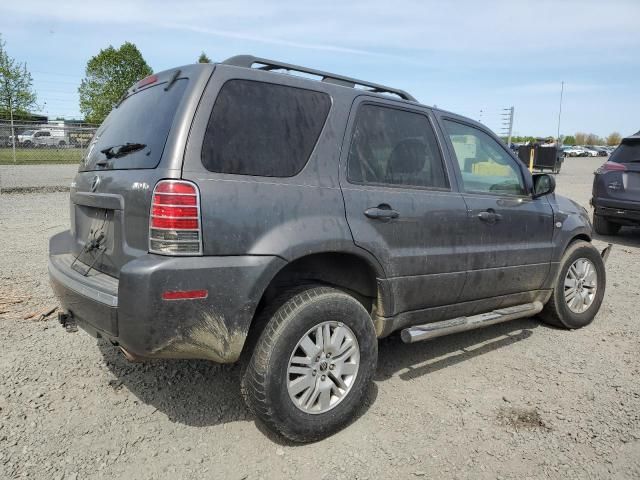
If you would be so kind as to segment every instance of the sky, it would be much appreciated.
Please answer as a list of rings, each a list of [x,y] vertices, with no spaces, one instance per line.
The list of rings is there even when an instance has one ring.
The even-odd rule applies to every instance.
[[[604,136],[616,130],[625,136],[640,130],[640,0],[521,0],[325,1],[308,2],[297,0],[259,1],[121,1],[66,0],[61,2],[33,0],[0,3],[0,32],[10,55],[28,66],[42,111],[52,117],[80,118],[77,90],[88,59],[110,45],[118,47],[127,40],[136,44],[154,72],[195,62],[202,50],[216,62],[238,54],[251,54],[351,76],[407,90],[423,104],[433,105],[479,120],[500,134],[502,108],[515,107],[514,135],[554,136],[557,132],[561,83],[565,81],[560,132],[566,136],[582,130]]]

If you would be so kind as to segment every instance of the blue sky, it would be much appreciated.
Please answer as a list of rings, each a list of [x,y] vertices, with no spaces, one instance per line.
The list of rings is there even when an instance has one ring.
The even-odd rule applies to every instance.
[[[625,135],[640,131],[640,0],[590,0],[378,1],[247,1],[109,1],[71,0],[60,2],[30,0],[26,2],[4,2],[0,7],[0,31],[12,56],[28,64],[43,111],[52,116],[78,117],[77,89],[87,61],[102,48],[130,41],[137,45],[152,68],[157,71],[195,61],[202,50],[217,61],[243,52],[331,71],[405,89],[423,103],[433,105],[480,120],[498,132],[500,128],[500,109],[515,105],[515,134],[552,135],[556,133],[561,80],[565,82],[561,133],[592,132],[603,136],[615,130]]]

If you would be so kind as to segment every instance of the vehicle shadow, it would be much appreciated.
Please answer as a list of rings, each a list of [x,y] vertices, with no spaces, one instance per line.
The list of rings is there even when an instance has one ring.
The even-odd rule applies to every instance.
[[[274,434],[264,427],[246,408],[240,393],[240,380],[243,369],[242,364],[226,365],[196,360],[152,360],[139,363],[132,363],[125,359],[120,350],[104,340],[98,340],[98,347],[110,372],[116,377],[108,383],[117,391],[125,387],[141,402],[151,406],[168,417],[170,421],[196,427],[210,426],[242,421],[253,421],[261,432],[275,443],[291,446],[296,445]],[[364,401],[353,422],[365,414],[376,399],[378,392],[378,383],[383,382],[400,372],[400,379],[410,380],[471,359],[528,338],[539,324],[536,319],[522,319],[473,331],[465,332],[407,346],[395,335],[380,341],[378,369]]]
[[[640,227],[623,227],[618,234],[610,236],[601,235],[594,233],[593,238],[596,240],[613,244],[614,246],[640,247]]]
[[[527,339],[533,334],[532,330],[540,326],[540,321],[534,317],[511,321],[483,328],[441,337],[428,341],[408,345],[403,343],[397,334],[381,341],[379,347],[378,371],[375,380],[382,381],[390,378],[400,372],[399,378],[408,381],[469,360],[482,355]]]
[[[242,363],[227,365],[197,360],[152,360],[136,363],[129,362],[117,347],[104,340],[98,340],[97,344],[106,365],[115,378],[108,383],[116,390],[125,388],[141,402],[154,408],[168,417],[170,421],[194,427],[212,426],[234,422],[247,421],[255,422],[258,429],[273,442],[283,445],[292,446],[298,445],[274,434],[261,424],[246,408],[240,392],[240,380],[244,367]],[[379,389],[373,381],[367,391],[365,399],[352,422],[357,421],[375,401]]]

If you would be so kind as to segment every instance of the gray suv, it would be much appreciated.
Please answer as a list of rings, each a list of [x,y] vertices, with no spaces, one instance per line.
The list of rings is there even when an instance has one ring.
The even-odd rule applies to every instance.
[[[70,332],[79,327],[120,347],[128,359],[195,358],[227,363],[247,358],[240,388],[250,410],[272,429],[297,442],[322,439],[347,424],[361,404],[377,365],[377,340],[398,331],[407,343],[537,314],[547,323],[574,330],[592,322],[605,293],[605,251],[601,254],[590,244],[592,229],[585,209],[555,193],[553,176],[532,174],[487,127],[463,117],[423,105],[403,91],[322,71],[241,55],[218,64],[190,65],[148,76],[129,90],[97,131],[70,191],[71,229],[50,239],[50,280],[63,309],[58,319]]]

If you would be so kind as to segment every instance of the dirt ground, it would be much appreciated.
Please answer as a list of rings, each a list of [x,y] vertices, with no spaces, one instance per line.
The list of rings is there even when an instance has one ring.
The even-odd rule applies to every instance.
[[[68,193],[33,193],[0,195],[0,312],[0,395],[0,478],[84,479],[89,478],[157,478],[266,479],[279,478],[324,479],[435,478],[439,479],[608,478],[640,478],[640,331],[638,310],[640,275],[640,230],[623,229],[620,236],[596,240],[595,244],[615,243],[608,265],[608,286],[604,304],[593,325],[572,333],[548,327],[533,318],[407,346],[394,337],[381,342],[378,371],[360,416],[349,427],[325,441],[301,446],[287,443],[266,432],[245,409],[239,393],[239,368],[198,361],[157,361],[139,364],[128,363],[115,348],[83,333],[66,334],[53,316],[48,320],[24,319],[26,315],[56,306],[46,275],[47,238],[68,227]],[[569,158],[557,179],[559,192],[588,206],[593,171],[603,159]],[[3,305],[10,298],[22,302]]]

